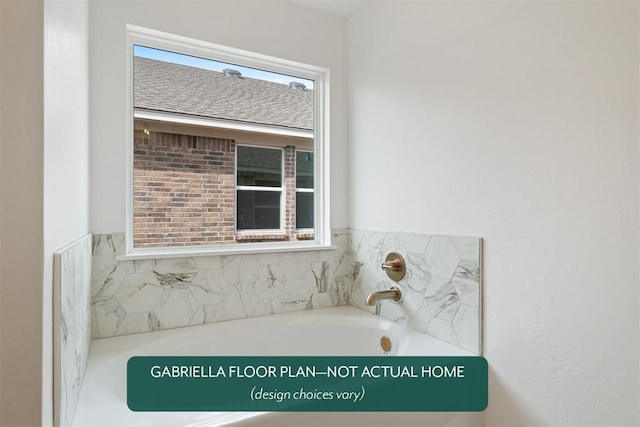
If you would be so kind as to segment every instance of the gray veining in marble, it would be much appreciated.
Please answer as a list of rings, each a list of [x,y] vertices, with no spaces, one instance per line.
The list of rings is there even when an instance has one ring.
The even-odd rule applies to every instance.
[[[349,252],[349,234],[347,230],[335,230],[332,234],[332,242],[339,249],[328,251],[238,255],[131,261],[119,261],[115,258],[124,251],[124,234],[102,234],[93,236],[92,321],[92,336],[97,338],[151,331],[248,317],[328,307],[346,304],[350,271]]]
[[[455,237],[353,230],[334,230],[331,242],[339,249],[328,251],[256,254],[130,261],[117,261],[115,257],[124,251],[124,234],[93,235],[92,315],[92,335],[98,338],[265,315],[350,304],[430,335],[475,353],[481,353],[481,238]],[[364,301],[368,293],[395,285],[379,267],[387,253],[392,251],[402,253],[407,263],[407,273],[398,285],[403,292],[403,301],[398,304],[387,301],[378,302],[374,307],[365,307]]]
[[[481,238],[437,236],[402,233],[388,233],[358,230],[351,230],[352,253],[351,286],[348,296],[350,304],[396,322],[400,323],[477,354],[481,353]],[[399,252],[405,259],[408,268],[405,277],[396,284],[379,267],[389,252]],[[386,289],[392,286],[399,286],[403,295],[402,301],[397,304],[390,301],[378,301],[374,307],[365,306],[364,301],[369,292]]]
[[[70,425],[73,419],[91,343],[91,316],[90,312],[91,290],[91,235],[86,236],[54,254],[54,416],[56,426]]]

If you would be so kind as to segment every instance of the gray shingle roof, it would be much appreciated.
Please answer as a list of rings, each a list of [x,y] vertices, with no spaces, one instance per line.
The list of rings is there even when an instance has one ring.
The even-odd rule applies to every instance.
[[[309,130],[313,130],[313,91],[295,89],[287,85],[249,78],[237,78],[225,76],[224,73],[139,57],[134,57],[134,105],[136,109],[141,109],[190,115],[250,123],[281,126],[291,128]]]

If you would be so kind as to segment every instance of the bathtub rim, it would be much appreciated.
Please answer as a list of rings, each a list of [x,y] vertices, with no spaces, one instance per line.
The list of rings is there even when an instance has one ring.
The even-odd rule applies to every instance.
[[[394,329],[403,331],[409,339],[417,339],[422,341],[425,346],[438,349],[436,354],[427,354],[427,356],[474,356],[478,355],[449,343],[440,340],[426,333],[417,331],[403,324],[399,324],[353,306],[345,305],[333,307],[242,318],[189,326],[93,339],[89,353],[88,364],[97,353],[106,354],[120,351],[124,349],[131,349],[156,342],[170,339],[183,334],[191,335],[206,334],[203,336],[223,335],[252,330],[258,328],[268,328],[282,326],[291,326],[293,322],[300,325],[310,324],[317,320],[321,320],[328,324],[332,322],[337,326],[342,325],[336,320],[347,318],[352,325],[371,327],[374,323],[382,331]],[[403,354],[398,355],[424,355],[412,353]]]
[[[186,333],[192,335],[204,334],[206,336],[224,331],[228,333],[254,329],[256,324],[261,328],[265,328],[290,325],[292,320],[311,322],[320,319],[332,321],[346,318],[357,324],[377,325],[382,328],[402,328],[410,337],[422,339],[426,346],[433,345],[449,351],[425,355],[428,356],[477,356],[472,353],[425,334],[412,330],[406,325],[401,325],[351,306],[339,306],[330,308],[238,319],[201,325],[96,339],[92,342],[84,378],[82,382],[78,403],[71,426],[81,426],[94,425],[103,426],[112,425],[101,420],[96,424],[87,424],[88,420],[100,419],[100,414],[116,414],[115,424],[123,421],[119,418],[128,415],[122,412],[123,408],[131,413],[131,421],[140,416],[135,412],[129,411],[116,389],[112,390],[105,384],[99,381],[104,372],[101,367],[102,363],[121,363],[125,371],[128,358],[137,355],[135,349],[142,345],[148,345]],[[288,412],[248,412],[177,412],[190,420],[188,426],[206,426],[247,425],[258,419],[272,419],[278,415]],[[423,355],[409,352],[398,356],[425,356]],[[174,414],[159,412],[155,414]],[[145,423],[144,425],[159,425]]]

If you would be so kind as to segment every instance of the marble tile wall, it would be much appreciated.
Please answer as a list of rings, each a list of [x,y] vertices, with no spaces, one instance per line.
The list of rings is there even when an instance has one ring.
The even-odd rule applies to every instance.
[[[481,248],[481,238],[436,236],[416,234],[351,230],[352,273],[350,289],[347,293],[349,304],[418,330],[477,354],[481,354],[482,343],[481,334],[481,297],[482,293]],[[397,252],[403,256],[407,265],[406,275],[397,283],[391,280],[380,267],[388,252]],[[372,307],[365,306],[364,301],[369,292],[386,289],[395,285],[401,289],[403,299],[399,304],[389,300],[379,301]]]
[[[481,354],[481,238],[455,237],[353,230],[334,230],[333,243],[338,250],[322,251],[145,260],[141,261],[117,261],[115,257],[124,251],[124,234],[93,235],[92,262],[93,273],[91,289],[92,335],[97,338],[151,331],[241,318],[349,304],[426,333],[477,354]],[[407,263],[407,275],[398,283],[391,281],[379,267],[387,253],[393,251],[400,253]],[[373,307],[364,306],[364,300],[370,292],[387,288],[397,284],[403,292],[403,300],[399,305],[387,300],[379,302]]]
[[[88,358],[91,341],[90,287],[91,275],[91,234],[62,249],[54,254],[54,334],[54,422],[56,426],[68,426],[72,422]]]
[[[186,326],[240,318],[343,305],[347,303],[348,282],[350,275],[348,230],[334,230],[331,243],[339,249],[321,251],[160,259],[137,261],[119,261],[115,258],[124,251],[124,234],[98,234],[93,236],[92,261],[93,274],[91,286],[92,336],[99,338]]]

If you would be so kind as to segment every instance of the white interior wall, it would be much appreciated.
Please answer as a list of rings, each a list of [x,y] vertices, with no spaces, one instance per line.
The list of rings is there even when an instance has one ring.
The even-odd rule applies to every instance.
[[[637,2],[387,2],[361,8],[349,21],[349,59],[350,141],[349,164],[350,223],[351,228],[480,236],[485,237],[484,318],[485,355],[490,363],[490,404],[485,416],[486,425],[638,425],[638,336],[638,243],[639,31]]]
[[[347,149],[346,21],[313,11],[301,6],[285,2],[175,1],[168,2],[146,1],[91,2],[91,141],[91,232],[96,233],[125,232],[126,120],[126,89],[125,84],[126,24],[131,24],[291,60],[331,68],[331,225],[334,229],[347,227],[346,153]]]
[[[0,349],[0,426],[39,425],[41,421],[42,381],[42,340],[43,336],[41,310],[43,299],[43,77],[43,1],[0,1],[0,50],[2,58],[0,73],[0,142],[0,207],[0,254],[0,333],[2,345]]]
[[[45,0],[44,19],[44,239],[43,344],[42,416],[44,425],[52,424],[53,408],[52,391],[53,360],[52,326],[57,328],[57,322],[52,324],[53,252],[88,234],[89,230],[89,33],[89,0]]]
[[[0,425],[52,425],[52,267],[53,251],[88,233],[88,14],[87,1],[48,1],[0,2],[2,22],[1,29],[2,73],[0,77],[2,96],[1,202],[0,231],[2,235],[0,304],[2,332]]]

